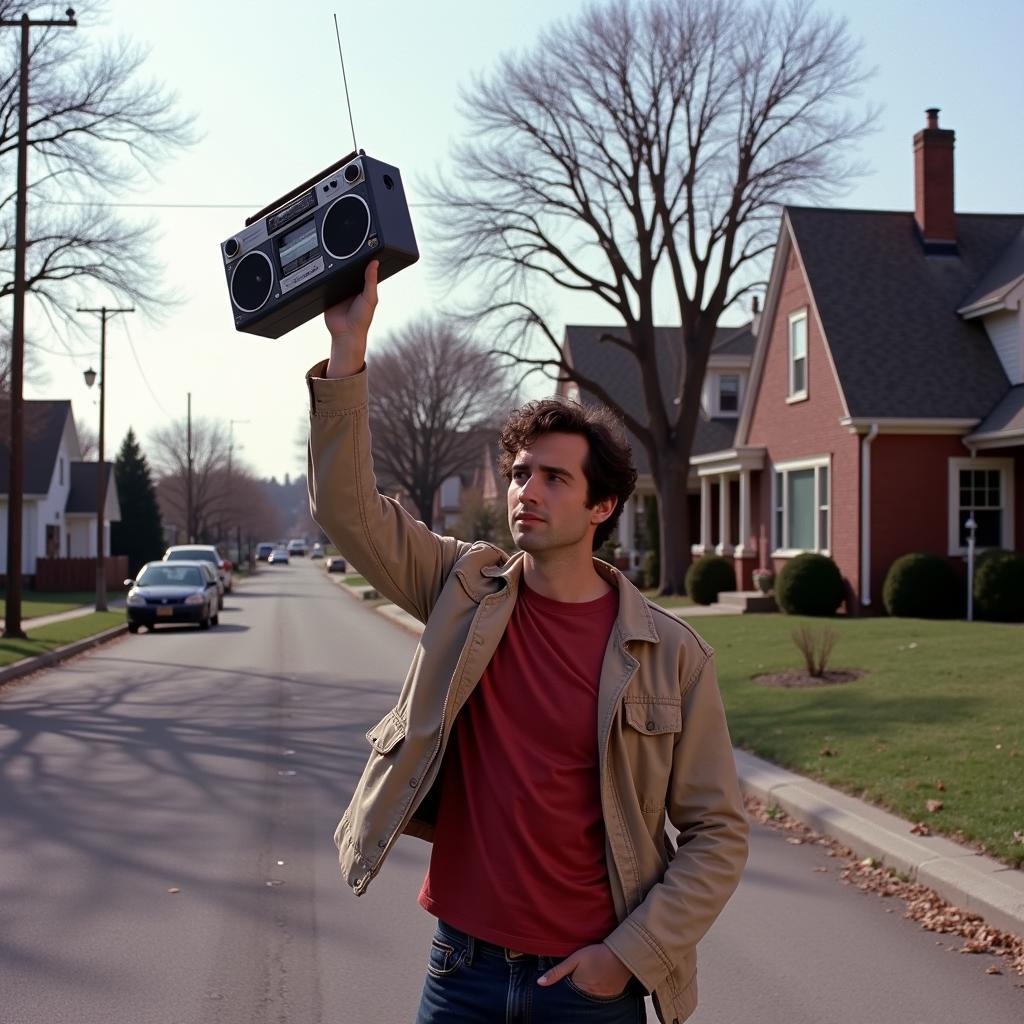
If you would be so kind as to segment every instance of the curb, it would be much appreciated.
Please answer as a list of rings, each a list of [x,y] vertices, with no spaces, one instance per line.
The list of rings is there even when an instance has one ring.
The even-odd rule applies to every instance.
[[[24,658],[0,670],[0,686],[6,683],[52,666],[127,633],[127,622],[97,634],[58,648],[40,655]]]
[[[775,804],[792,817],[847,846],[859,856],[871,856],[890,869],[934,890],[941,898],[962,910],[982,916],[990,926],[1020,936],[1024,935],[1024,873],[939,835],[919,836],[910,833],[911,822],[858,799],[774,765],[745,751],[734,751],[742,791],[770,805]]]

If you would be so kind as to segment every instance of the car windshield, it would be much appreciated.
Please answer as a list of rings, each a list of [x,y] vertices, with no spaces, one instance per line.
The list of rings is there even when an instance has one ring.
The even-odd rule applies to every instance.
[[[198,566],[173,566],[162,564],[147,566],[136,582],[138,586],[185,586],[204,587],[204,576]]]
[[[201,560],[217,563],[217,557],[215,552],[207,549],[203,549],[189,548],[169,551],[166,556],[166,560],[171,561],[179,561],[183,560],[194,561]]]

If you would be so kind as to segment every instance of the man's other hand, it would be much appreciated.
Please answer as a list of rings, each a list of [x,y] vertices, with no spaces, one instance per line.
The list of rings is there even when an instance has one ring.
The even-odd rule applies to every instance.
[[[333,378],[350,376],[359,372],[364,365],[367,337],[377,303],[377,285],[379,261],[373,260],[366,267],[363,290],[356,295],[340,302],[325,311],[324,320],[331,337],[331,352],[326,373],[326,377]]]
[[[573,984],[588,994],[605,998],[612,998],[622,994],[633,975],[606,945],[600,943],[582,948],[549,970],[538,980],[538,984],[545,986],[553,985],[564,977],[571,975]]]

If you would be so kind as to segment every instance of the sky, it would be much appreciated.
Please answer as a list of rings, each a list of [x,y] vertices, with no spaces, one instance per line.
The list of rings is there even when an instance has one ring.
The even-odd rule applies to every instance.
[[[458,91],[509,49],[531,48],[542,28],[582,10],[579,0],[519,0],[514,4],[403,0],[359,3],[325,0],[286,4],[273,0],[177,0],[173,3],[110,0],[101,24],[83,15],[78,33],[83,46],[123,34],[149,48],[145,74],[174,88],[200,139],[158,169],[142,187],[121,197],[124,215],[155,222],[165,284],[180,300],[158,323],[137,314],[112,318],[107,330],[106,455],[111,459],[130,425],[144,444],[151,431],[185,416],[189,392],[194,416],[232,421],[236,457],[262,476],[296,475],[305,465],[299,440],[308,402],[303,374],[329,352],[328,336],[319,317],[275,341],[238,333],[233,326],[218,244],[241,228],[246,217],[352,150],[333,16],[339,15],[358,146],[401,169],[422,259],[383,284],[372,339],[439,307],[446,277],[423,243],[433,211],[421,205],[426,178],[445,171],[450,149],[463,130],[456,106]],[[956,208],[962,212],[1023,212],[1020,167],[1024,165],[1020,39],[1024,38],[1024,4],[1016,0],[819,0],[818,7],[847,17],[852,35],[864,42],[864,64],[877,68],[861,99],[882,106],[876,129],[861,149],[871,172],[855,183],[837,205],[881,209],[913,209],[912,134],[924,126],[925,107],[941,107],[940,126],[956,130]],[[77,340],[75,356],[45,355],[45,380],[26,386],[25,397],[71,399],[77,420],[97,429],[98,397],[84,385],[82,370],[98,364],[99,329],[95,322],[95,346]],[[558,325],[603,320],[593,307],[565,300],[555,310]],[[27,327],[54,353],[44,318],[30,309]],[[119,304],[98,286],[87,305]]]

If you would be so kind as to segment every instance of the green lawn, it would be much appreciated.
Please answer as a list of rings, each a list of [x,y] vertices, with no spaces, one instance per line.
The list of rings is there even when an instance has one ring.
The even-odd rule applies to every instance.
[[[22,595],[22,618],[26,619],[60,613],[86,605],[95,604],[95,591],[70,593],[40,593],[25,591]],[[6,601],[0,596],[0,615],[6,614]],[[108,591],[108,600],[122,595]]]
[[[1024,863],[1024,844],[1014,839],[1013,831],[1024,832],[1024,627],[988,623],[944,622],[909,619],[806,619],[780,615],[704,617],[693,625],[717,651],[718,672],[734,743],[769,760],[880,805],[912,821],[925,821],[932,829],[982,845],[991,854],[1017,867]],[[793,629],[804,622],[819,630],[829,624],[839,636],[829,667],[866,671],[866,675],[851,683],[802,690],[764,687],[751,682],[757,674],[803,667],[791,637]],[[942,800],[943,809],[929,813],[925,801]]]
[[[369,581],[364,577],[360,575],[349,575],[343,578],[344,583],[349,586],[365,586],[369,585]]]
[[[694,601],[688,597],[684,596],[667,596],[659,597],[656,588],[642,590],[642,592],[647,599],[665,608],[673,609],[671,608],[690,607],[694,605]]]
[[[35,656],[95,634],[125,622],[125,613],[121,611],[90,614],[29,630],[28,640],[0,639],[0,667],[27,657]]]

